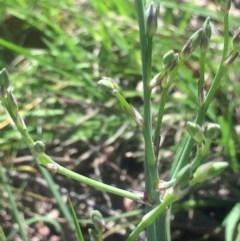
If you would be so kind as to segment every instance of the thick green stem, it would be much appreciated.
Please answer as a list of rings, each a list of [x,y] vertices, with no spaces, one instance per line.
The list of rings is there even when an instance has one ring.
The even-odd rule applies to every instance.
[[[143,88],[144,94],[144,124],[143,133],[145,145],[145,170],[146,178],[145,177],[146,183],[146,190],[150,196],[150,198],[154,199],[154,195],[153,188],[154,184],[158,182],[158,175],[156,167],[156,163],[152,141],[152,119],[151,114],[152,116],[151,109],[151,90],[149,86],[151,75],[151,66],[152,44],[152,37],[147,38],[146,33],[145,20],[144,15],[143,0],[136,0],[136,5],[138,16],[139,26],[140,40],[141,46],[142,66]]]
[[[159,204],[159,199],[158,194],[155,190],[155,186],[159,179],[157,167],[156,160],[154,152],[152,136],[152,124],[151,101],[151,88],[149,87],[149,83],[151,78],[152,44],[152,37],[147,37],[145,23],[143,1],[141,0],[135,0],[136,8],[138,15],[139,28],[141,48],[142,64],[142,69],[144,104],[144,123],[143,132],[145,147],[145,159],[144,163],[145,183],[145,189],[149,196],[150,201],[156,204]],[[147,229],[147,239],[153,241],[159,241],[162,239],[158,237],[156,231],[159,227],[159,223],[157,218],[154,224],[150,225]],[[146,207],[146,212],[150,212],[153,207]]]
[[[142,220],[132,233],[130,235],[126,241],[134,241],[142,231],[152,223],[153,223],[156,218],[170,205],[174,202],[175,198],[175,194],[173,193],[169,194],[168,194],[162,203],[157,206],[151,211],[145,215],[142,219]],[[160,239],[159,239],[157,240],[162,240]]]
[[[143,79],[144,85],[144,123],[143,134],[145,143],[146,163],[145,168],[148,173],[149,171],[149,178],[147,178],[145,182],[146,182],[147,191],[150,195],[151,199],[154,199],[155,192],[154,187],[156,183],[157,183],[159,179],[157,170],[156,166],[156,162],[152,140],[152,123],[151,102],[151,90],[149,86],[150,79],[151,75],[151,66],[152,44],[152,38],[148,38],[147,66],[143,66],[142,65],[143,70],[146,67],[147,69],[147,77],[144,81]]]
[[[182,66],[183,62],[181,60],[168,77],[167,84],[167,85],[163,90],[161,96],[158,113],[156,127],[154,133],[154,147],[158,149],[158,140],[159,138],[162,125],[162,121],[164,113],[165,103],[166,105],[167,96],[169,89],[179,69]],[[167,212],[163,212],[160,216],[158,222],[159,226],[158,224],[159,235],[163,241],[167,239],[170,240],[170,211],[171,207]]]

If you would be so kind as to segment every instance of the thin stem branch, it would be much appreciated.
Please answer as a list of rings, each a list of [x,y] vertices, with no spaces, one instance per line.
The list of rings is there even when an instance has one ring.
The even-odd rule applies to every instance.
[[[117,195],[132,199],[133,200],[141,202],[141,201],[140,197],[136,194],[105,184],[86,177],[69,170],[59,165],[55,162],[48,156],[44,153],[43,153],[39,155],[35,155],[33,151],[32,153],[37,160],[38,160],[37,164],[40,165],[47,167],[50,164],[56,165],[57,169],[58,172],[73,179],[77,180],[85,184],[92,186],[101,190],[113,193]],[[26,129],[23,128],[23,127],[16,117],[12,111],[11,107],[10,107],[5,99],[3,99],[3,103],[6,109],[16,126],[18,130],[22,135],[25,140],[29,146],[30,150],[31,149],[34,142],[30,135],[29,134]],[[43,172],[44,177],[48,183],[53,183],[53,181],[47,170],[42,168],[39,169]],[[56,189],[52,187],[52,191],[54,195],[59,195],[56,190]],[[50,185],[50,189],[53,185]],[[70,219],[71,215],[69,215]]]
[[[202,106],[199,110],[195,122],[200,125],[202,125],[204,119],[207,112],[208,108],[210,105],[216,91],[219,85],[221,79],[225,70],[224,66],[223,68],[223,63],[226,58],[228,52],[229,40],[229,17],[228,13],[225,13],[224,18],[224,45],[221,62],[216,75],[214,79],[210,89]],[[187,140],[186,144],[178,163],[176,168],[172,176],[172,179],[174,179],[179,171],[187,162],[190,154],[192,150],[194,144],[194,140],[193,139],[189,137]]]
[[[92,186],[103,191],[109,192],[120,196],[125,197],[139,202],[143,202],[142,201],[138,195],[131,192],[114,187],[110,185],[105,184],[94,180],[81,175],[67,169],[59,165],[57,165],[57,172],[68,177],[90,186]],[[50,159],[49,158],[48,156],[44,155],[40,160],[46,158]]]
[[[159,138],[162,125],[162,121],[164,112],[164,108],[165,106],[168,93],[170,87],[180,67],[182,66],[183,62],[184,61],[180,61],[178,64],[170,74],[168,77],[167,84],[168,85],[164,88],[163,88],[160,100],[156,125],[156,127],[154,131],[154,147],[156,147],[158,142],[158,138]]]
[[[201,53],[200,60],[200,77],[198,85],[198,97],[200,106],[202,106],[202,105],[204,101],[204,89],[205,73],[205,59],[206,55],[205,53]]]
[[[201,149],[192,162],[191,165],[193,171],[198,167],[202,159],[206,154],[208,151],[210,147],[211,142],[210,141],[206,141]]]
[[[71,214],[67,207],[62,200],[62,198],[59,192],[55,187],[54,182],[49,172],[45,169],[38,165],[41,164],[35,160],[37,160],[35,156],[34,162],[35,161],[44,178],[47,182],[49,184],[49,188],[52,193],[56,199],[59,206],[62,212],[66,218],[69,222],[69,224],[73,231],[75,228],[72,218]],[[2,101],[3,105],[6,109],[11,118],[24,139],[28,145],[30,149],[34,142],[34,141],[31,137],[27,131],[22,125],[19,121],[19,120],[15,115],[12,110],[5,98]]]

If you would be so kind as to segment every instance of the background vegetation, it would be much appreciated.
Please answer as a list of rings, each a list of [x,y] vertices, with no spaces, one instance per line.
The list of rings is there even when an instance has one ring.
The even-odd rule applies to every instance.
[[[102,76],[109,76],[118,81],[124,95],[135,108],[142,112],[141,58],[138,36],[138,27],[134,2],[125,0],[102,1],[92,0],[47,0],[12,0],[6,1],[0,0],[0,69],[6,67],[10,74],[12,86],[29,131],[35,140],[40,139],[46,144],[46,152],[55,160],[68,168],[85,175],[121,188],[143,190],[143,149],[140,132],[133,121],[123,112],[115,99],[101,91],[96,83]],[[220,182],[218,177],[203,187],[200,191],[192,190],[189,195],[174,206],[175,218],[172,224],[173,240],[202,240],[205,234],[210,234],[209,240],[224,240],[223,230],[220,226],[234,206],[235,220],[240,216],[239,205],[239,182],[240,130],[240,73],[238,57],[224,77],[207,116],[208,121],[219,123],[221,127],[221,136],[212,147],[204,161],[221,160],[228,161],[230,166]],[[26,144],[12,125],[3,108],[0,108],[0,160],[8,175],[8,182],[22,216],[26,219],[39,214],[43,217],[52,218],[60,223],[67,240],[71,240],[71,232],[55,201],[33,163]],[[154,39],[153,74],[158,73],[162,65],[162,56],[170,49],[179,52],[190,35],[201,26],[207,16],[211,18],[213,29],[213,35],[207,57],[206,71],[207,75],[206,88],[210,85],[220,59],[223,41],[221,15],[216,5],[210,1],[203,2],[191,1],[162,0],[160,14],[158,31]],[[199,74],[199,56],[197,52],[179,72],[168,97],[161,135],[160,161],[159,169],[163,179],[167,179],[167,173],[178,152],[178,148],[185,133],[185,122],[194,120],[198,104],[197,97],[197,85]],[[112,218],[105,235],[110,240],[123,240],[141,216],[139,206],[121,198],[98,191],[54,174],[55,183],[60,186],[64,199],[69,192],[78,216],[86,231],[89,226],[87,218],[91,209],[99,209],[105,217],[114,215],[117,220]],[[4,189],[5,182],[0,185],[1,192],[0,215],[1,227],[6,236],[11,234],[15,223]],[[41,240],[50,240],[61,235],[55,225],[36,223],[29,226],[28,237],[37,237]],[[239,7],[236,1],[233,5],[230,18],[231,34],[239,27]],[[155,116],[159,102],[160,91],[156,89],[153,100]],[[227,220],[224,224],[236,226],[234,222]],[[126,211],[131,217],[125,217]],[[117,233],[112,236],[111,232]]]

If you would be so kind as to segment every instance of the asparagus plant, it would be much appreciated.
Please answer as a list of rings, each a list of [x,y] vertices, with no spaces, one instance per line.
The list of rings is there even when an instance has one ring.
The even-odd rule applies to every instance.
[[[147,229],[147,239],[150,241],[162,241],[171,240],[169,228],[170,224],[169,214],[173,203],[186,195],[191,187],[199,183],[214,177],[223,171],[229,164],[225,162],[212,162],[201,164],[202,159],[208,151],[211,143],[218,135],[220,131],[219,125],[214,123],[204,123],[205,116],[224,73],[227,67],[235,60],[238,55],[240,47],[240,30],[238,29],[233,37],[233,49],[228,53],[229,43],[229,12],[231,1],[216,1],[220,4],[224,25],[224,42],[221,61],[211,86],[207,93],[204,88],[206,57],[211,37],[211,27],[210,18],[208,17],[201,28],[196,31],[187,41],[179,54],[172,49],[163,56],[163,62],[161,71],[152,78],[152,63],[153,39],[158,26],[158,17],[160,5],[158,1],[153,1],[149,4],[145,6],[143,0],[135,0],[136,9],[138,16],[142,69],[144,109],[143,114],[136,110],[131,104],[126,101],[117,84],[112,78],[104,77],[97,83],[114,95],[125,110],[141,129],[144,140],[145,150],[144,166],[145,182],[145,188],[144,195],[120,189],[107,184],[102,183],[78,174],[63,167],[50,158],[45,152],[45,146],[40,140],[34,141],[29,134],[23,118],[18,110],[18,105],[13,93],[9,90],[10,80],[5,68],[0,73],[0,99],[17,128],[29,146],[32,154],[35,158],[38,165],[45,168],[99,189],[146,204],[146,212],[141,221],[129,236],[126,241],[131,241],[135,240],[143,230]],[[165,106],[169,89],[174,83],[174,79],[178,71],[196,50],[200,52],[200,60],[199,64],[200,72],[200,76],[198,84],[198,94],[199,108],[195,121],[186,123],[186,128],[189,135],[185,143],[179,159],[175,168],[171,175],[171,180],[160,180],[157,166],[159,143]],[[103,224],[101,215],[97,212],[93,212],[92,219],[96,230],[88,230],[92,240],[102,240]],[[161,86],[161,98],[155,125],[153,124],[151,96],[152,89],[157,86]],[[195,144],[197,148],[195,156],[191,161],[190,155]]]

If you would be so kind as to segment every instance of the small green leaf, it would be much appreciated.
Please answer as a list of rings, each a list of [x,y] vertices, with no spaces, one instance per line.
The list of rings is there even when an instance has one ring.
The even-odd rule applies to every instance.
[[[80,241],[84,241],[84,240],[81,230],[76,214],[76,213],[73,206],[71,201],[69,197],[68,196],[68,200],[70,205],[72,216],[73,216],[74,224],[76,231],[77,240]]]
[[[236,203],[234,207],[232,209],[224,219],[223,222],[223,226],[225,226],[225,240],[228,241],[233,241],[234,234],[236,227],[240,220],[240,203]]]

